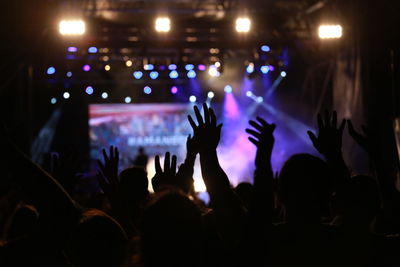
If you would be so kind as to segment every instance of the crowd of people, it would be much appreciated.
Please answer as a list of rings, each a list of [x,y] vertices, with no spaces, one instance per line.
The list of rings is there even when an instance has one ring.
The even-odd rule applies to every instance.
[[[193,130],[186,143],[186,157],[181,165],[177,166],[177,157],[166,152],[163,164],[158,156],[154,159],[156,173],[151,182],[155,192],[149,193],[147,174],[142,164],[119,171],[119,151],[117,147],[104,148],[98,162],[98,181],[102,191],[90,199],[75,194],[74,185],[79,178],[73,170],[73,166],[58,164],[47,170],[35,164],[14,145],[4,128],[0,130],[0,140],[3,151],[0,208],[1,245],[0,250],[0,266],[234,266],[398,266],[397,251],[398,246],[396,205],[400,203],[394,177],[386,172],[379,156],[377,143],[370,131],[364,127],[362,133],[355,130],[350,120],[339,121],[335,112],[318,115],[318,132],[308,132],[310,139],[321,158],[306,154],[295,154],[288,159],[277,175],[271,165],[275,125],[259,117],[249,121],[249,129],[244,129],[249,135],[249,141],[256,146],[253,183],[242,183],[233,189],[218,160],[217,149],[220,140],[222,124],[218,124],[214,110],[203,104],[203,115],[197,106],[193,107],[195,117],[188,115],[188,121]],[[371,175],[353,175],[342,157],[342,137],[346,128],[355,141],[369,153],[372,164]],[[210,199],[207,205],[197,198],[193,184],[193,167],[198,154],[200,158],[201,171]]]

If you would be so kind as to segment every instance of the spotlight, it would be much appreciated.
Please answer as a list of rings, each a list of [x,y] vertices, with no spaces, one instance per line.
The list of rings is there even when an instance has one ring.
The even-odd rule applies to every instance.
[[[236,31],[240,33],[246,33],[250,31],[251,25],[251,20],[248,18],[244,17],[240,17],[236,19]]]
[[[61,20],[59,24],[59,31],[61,35],[83,35],[85,32],[85,22],[82,20]]]
[[[89,47],[88,49],[88,53],[97,53],[98,51],[97,47]]]
[[[169,32],[171,28],[171,22],[169,18],[167,17],[160,17],[156,19],[155,24],[155,30],[158,32]]]
[[[63,95],[64,100],[65,99],[69,99],[70,97],[70,93],[68,92],[64,92]]]
[[[172,79],[174,79],[178,78],[179,75],[177,71],[175,70],[174,70],[169,73],[169,77]]]
[[[260,49],[261,49],[261,51],[265,52],[269,52],[270,51],[270,47],[267,45],[262,45]]]
[[[187,64],[186,66],[185,64],[185,68],[188,72],[189,71],[194,69],[194,65],[192,64]]]
[[[67,51],[73,53],[78,51],[77,47],[69,47],[68,46]]]
[[[128,104],[129,102],[130,104],[132,100],[131,97],[128,96],[124,98],[124,102]]]
[[[153,79],[153,80],[158,78],[159,74],[157,71],[154,71],[150,72],[150,78]]]
[[[270,69],[269,66],[263,65],[265,66],[261,66],[260,69],[260,70],[263,74],[267,74],[268,73]]]
[[[139,71],[135,71],[133,74],[134,78],[137,79],[141,79],[143,75],[143,72]]]
[[[340,25],[320,25],[318,30],[319,38],[322,39],[337,39],[342,37],[342,26]]]
[[[230,85],[226,85],[224,88],[224,92],[227,93],[232,93],[233,89]]]
[[[196,72],[194,70],[190,70],[187,74],[187,77],[190,78],[191,78],[191,79],[196,77]]]
[[[87,72],[90,71],[91,68],[89,64],[88,66],[87,64],[83,66],[83,71]]]
[[[103,99],[107,99],[108,97],[108,93],[107,92],[103,92],[101,95],[101,96]]]
[[[216,77],[220,76],[220,73],[215,65],[211,65],[209,68],[208,73],[211,77]]]
[[[49,67],[47,70],[47,74],[50,75],[54,74],[56,71],[57,70],[53,67]]]
[[[246,94],[247,97],[250,97],[254,94],[250,91],[247,91]]]
[[[269,65],[269,69],[270,71],[274,71],[275,69],[276,68],[272,65]]]
[[[73,76],[71,75],[73,75],[71,71],[68,71],[66,74],[66,76],[69,78]]]
[[[209,93],[208,91],[207,97],[211,99],[215,96],[214,93],[215,92],[210,91]]]
[[[92,95],[94,91],[93,87],[89,86],[87,86],[85,90],[85,91],[88,95]]]
[[[131,60],[127,60],[125,63],[127,67],[131,67],[133,63]]]
[[[153,91],[152,90],[149,86],[145,86],[143,90],[145,94],[149,94]]]
[[[198,70],[203,71],[207,70],[206,69],[206,66],[202,64],[198,65]]]
[[[286,77],[287,73],[284,71],[283,71],[280,73],[281,77]]]
[[[192,95],[189,97],[189,101],[192,103],[196,102],[197,98],[196,100],[196,96]]]
[[[250,74],[254,72],[254,64],[253,63],[249,63],[249,64],[246,69],[246,72]]]
[[[221,63],[217,61],[217,62],[214,63],[214,64],[218,69],[221,65]]]
[[[177,69],[177,65],[173,64],[170,64],[168,67],[169,70],[176,70]]]
[[[105,71],[110,71],[111,68],[110,65],[108,65],[108,64],[104,66]]]
[[[154,69],[154,65],[150,64],[146,64],[145,66],[144,64],[144,70],[153,70]]]
[[[178,92],[178,88],[176,86],[172,86],[174,87],[171,87],[171,92],[172,94],[176,94]]]
[[[56,104],[57,103],[57,99],[53,97],[53,98],[50,99],[50,103],[52,104]]]
[[[263,101],[263,97],[262,96],[258,96],[256,99],[257,104],[258,103],[262,103]]]

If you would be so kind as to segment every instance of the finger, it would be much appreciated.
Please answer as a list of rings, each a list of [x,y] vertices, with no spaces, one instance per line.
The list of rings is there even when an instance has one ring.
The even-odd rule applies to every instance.
[[[309,137],[312,142],[312,143],[315,147],[317,140],[317,139],[316,135],[312,132],[311,131],[307,131],[307,133]]]
[[[188,115],[188,120],[193,130],[194,130],[198,127],[197,126],[194,121],[190,115]]]
[[[320,113],[317,115],[318,131],[321,132],[323,130],[324,126],[324,125],[321,114]]]
[[[331,125],[330,119],[330,115],[329,111],[326,110],[324,113],[324,122],[325,128],[329,128],[331,127],[330,123]]]
[[[209,108],[210,116],[210,123],[213,127],[214,126],[216,125],[216,121],[217,121],[215,113],[213,109],[211,108]]]
[[[170,153],[168,152],[166,152],[164,160],[164,172],[169,172],[170,170]]]
[[[119,151],[117,147],[115,147],[115,153],[114,153],[117,164],[119,160]]]
[[[162,173],[162,167],[161,169],[160,159],[159,155],[156,155],[155,158],[155,167],[156,173]]]
[[[332,118],[332,127],[336,129],[337,127],[337,112],[335,111],[333,111]]]
[[[267,126],[271,125],[262,118],[257,116],[256,118],[261,124],[262,125],[265,127],[269,127]]]
[[[105,162],[109,161],[109,159],[107,155],[107,153],[105,149],[102,149],[102,151]]]
[[[250,119],[249,124],[255,128],[257,130],[261,132],[262,130],[263,132],[264,127],[256,122],[252,120],[251,121]]]
[[[246,129],[245,131],[258,139],[262,138],[261,137],[261,133],[258,132],[251,129]]]
[[[273,132],[274,132],[274,131],[276,128],[276,124],[270,124],[270,131]]]
[[[341,132],[342,134],[345,127],[346,123],[346,121],[347,120],[343,119],[340,125],[339,130],[340,134]]]
[[[194,106],[194,109],[195,115],[199,125],[202,124],[204,124],[203,119],[197,106]]]
[[[104,173],[105,169],[105,166],[100,160],[96,160],[99,167],[102,172]]]
[[[255,139],[252,137],[248,137],[248,140],[254,144],[254,145],[258,147],[259,146],[259,142]]]
[[[176,155],[173,155],[171,161],[171,171],[174,176],[176,173],[177,158]]]
[[[222,123],[218,125],[217,128],[217,139],[220,140],[221,132],[221,131],[223,124]]]
[[[209,109],[206,103],[203,103],[203,104],[204,120],[205,124],[210,124],[210,116]]]

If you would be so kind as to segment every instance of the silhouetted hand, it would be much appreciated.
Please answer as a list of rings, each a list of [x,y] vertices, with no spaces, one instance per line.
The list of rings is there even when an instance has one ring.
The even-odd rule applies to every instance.
[[[193,137],[190,134],[187,138],[186,144],[187,152],[187,156],[190,157],[195,157],[199,152],[199,144],[198,140]]]
[[[245,131],[251,135],[248,139],[257,147],[256,162],[256,166],[261,166],[267,163],[266,161],[270,159],[275,139],[274,138],[273,133],[276,127],[276,124],[270,124],[263,119],[257,116],[257,122],[250,119],[249,123],[254,129],[247,128]]]
[[[194,110],[197,121],[197,126],[196,124],[190,115],[188,115],[188,119],[190,124],[193,129],[194,134],[194,138],[198,141],[199,146],[199,150],[202,151],[215,150],[217,147],[220,140],[222,124],[217,125],[216,118],[214,111],[210,108],[204,102],[203,106],[204,116],[204,120],[197,106],[194,106]]]
[[[102,150],[104,161],[104,165],[100,160],[96,160],[100,169],[98,173],[98,180],[101,187],[104,193],[110,198],[112,198],[118,194],[119,179],[118,178],[119,151],[117,147],[110,146],[109,151],[109,156],[104,148]]]
[[[164,160],[164,169],[161,168],[160,160],[160,156],[156,155],[155,160],[155,167],[156,173],[155,175],[152,179],[152,183],[154,191],[160,191],[160,190],[163,186],[174,185],[172,186],[177,186],[176,170],[177,158],[174,154],[171,159],[170,154],[171,153],[167,152],[166,152]]]
[[[368,130],[366,126],[363,125],[361,126],[363,134],[360,133],[355,130],[352,124],[351,120],[347,120],[348,128],[348,132],[349,134],[356,142],[358,144],[367,151],[370,152],[371,148],[371,144],[369,136],[370,135]]]
[[[346,121],[347,120],[343,119],[339,127],[337,127],[337,114],[335,110],[332,114],[326,112],[323,120],[321,114],[318,114],[318,137],[313,132],[309,131],[307,132],[314,146],[321,154],[325,156],[329,156],[341,154],[342,136]]]
[[[77,172],[82,159],[72,154],[66,157],[62,157],[57,153],[50,153],[51,167],[50,174],[59,182],[68,193],[72,193],[79,180],[83,176]]]

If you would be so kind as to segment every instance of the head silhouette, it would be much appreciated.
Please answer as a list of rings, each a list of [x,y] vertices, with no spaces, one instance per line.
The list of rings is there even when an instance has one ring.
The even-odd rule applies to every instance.
[[[239,197],[242,201],[245,207],[248,208],[250,207],[252,199],[254,189],[252,184],[246,182],[242,182],[236,186],[235,191]]]
[[[313,221],[318,222],[323,214],[328,210],[328,205],[330,194],[329,186],[330,176],[326,163],[321,159],[309,154],[296,154],[289,158],[285,163],[280,173],[280,181],[282,190],[281,194],[285,207],[288,220],[307,221]]]
[[[133,201],[137,202],[138,201],[142,201],[147,198],[148,194],[149,194],[148,189],[148,180],[146,171],[140,167],[132,167],[124,170],[120,173],[120,185],[121,193],[126,200],[130,202]]]

